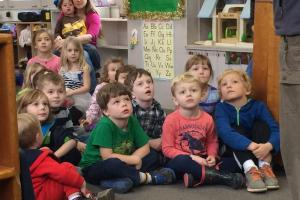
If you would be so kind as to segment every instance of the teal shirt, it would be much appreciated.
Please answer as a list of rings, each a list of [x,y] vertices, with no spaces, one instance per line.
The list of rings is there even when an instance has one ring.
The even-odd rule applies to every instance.
[[[147,144],[149,139],[147,135],[143,130],[136,118],[132,116],[129,117],[128,122],[127,130],[125,131],[121,129],[108,118],[109,117],[104,116],[97,124],[95,129],[91,133],[86,149],[79,164],[80,167],[87,167],[93,164],[99,160],[102,160],[100,153],[100,147],[108,148],[112,149],[113,153],[125,155],[130,155],[137,149]]]

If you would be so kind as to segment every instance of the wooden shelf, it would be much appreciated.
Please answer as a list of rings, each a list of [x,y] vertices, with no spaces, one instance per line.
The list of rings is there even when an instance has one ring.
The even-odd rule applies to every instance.
[[[190,51],[195,50],[199,50],[214,51],[218,51],[235,52],[245,52],[252,53],[253,51],[253,47],[242,47],[234,45],[220,45],[222,46],[214,45],[187,45],[186,48],[186,50]]]
[[[16,171],[14,167],[10,167],[0,166],[0,180],[2,180],[14,177],[16,175]]]
[[[111,22],[127,22],[127,18],[101,18],[101,21],[104,22],[106,21]]]

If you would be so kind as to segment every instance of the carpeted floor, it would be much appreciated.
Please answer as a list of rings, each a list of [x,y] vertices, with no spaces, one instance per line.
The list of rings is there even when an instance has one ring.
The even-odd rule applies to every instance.
[[[265,193],[250,193],[245,190],[247,189],[235,190],[225,186],[204,186],[196,188],[184,188],[183,183],[178,183],[174,185],[160,186],[153,186],[147,185],[135,188],[127,194],[116,194],[116,200],[261,200],[291,200],[291,195],[289,189],[287,185],[287,181],[284,175],[280,175],[279,178],[280,186],[280,190],[268,191]],[[92,185],[88,185],[89,189],[94,192],[101,191],[101,188]]]

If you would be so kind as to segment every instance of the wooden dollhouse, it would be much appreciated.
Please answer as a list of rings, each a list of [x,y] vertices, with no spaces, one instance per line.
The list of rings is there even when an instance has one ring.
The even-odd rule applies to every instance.
[[[249,0],[244,4],[225,4],[222,10],[217,9],[218,0],[205,0],[202,5],[200,10],[197,16],[199,18],[212,18],[211,31],[212,37],[211,42],[205,42],[202,44],[219,45],[231,45],[242,46],[246,41],[246,22],[250,17],[250,0]]]

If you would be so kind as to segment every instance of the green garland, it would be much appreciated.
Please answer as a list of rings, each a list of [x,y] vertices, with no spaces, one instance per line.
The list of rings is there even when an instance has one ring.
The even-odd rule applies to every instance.
[[[127,12],[127,17],[130,19],[145,19],[158,20],[162,20],[179,19],[183,17],[185,12],[184,8],[185,4],[185,0],[170,0],[170,8],[163,7],[163,6],[159,7],[160,4],[158,2],[165,1],[163,0],[158,0],[155,4],[155,0],[144,0],[152,3],[152,7],[146,4],[145,3],[143,8],[139,5],[144,5],[140,3],[142,2],[136,3],[135,2],[135,6],[131,11],[131,3],[134,1],[142,1],[140,0],[124,0],[125,9]],[[174,1],[178,5],[174,7],[171,6],[174,5]]]

